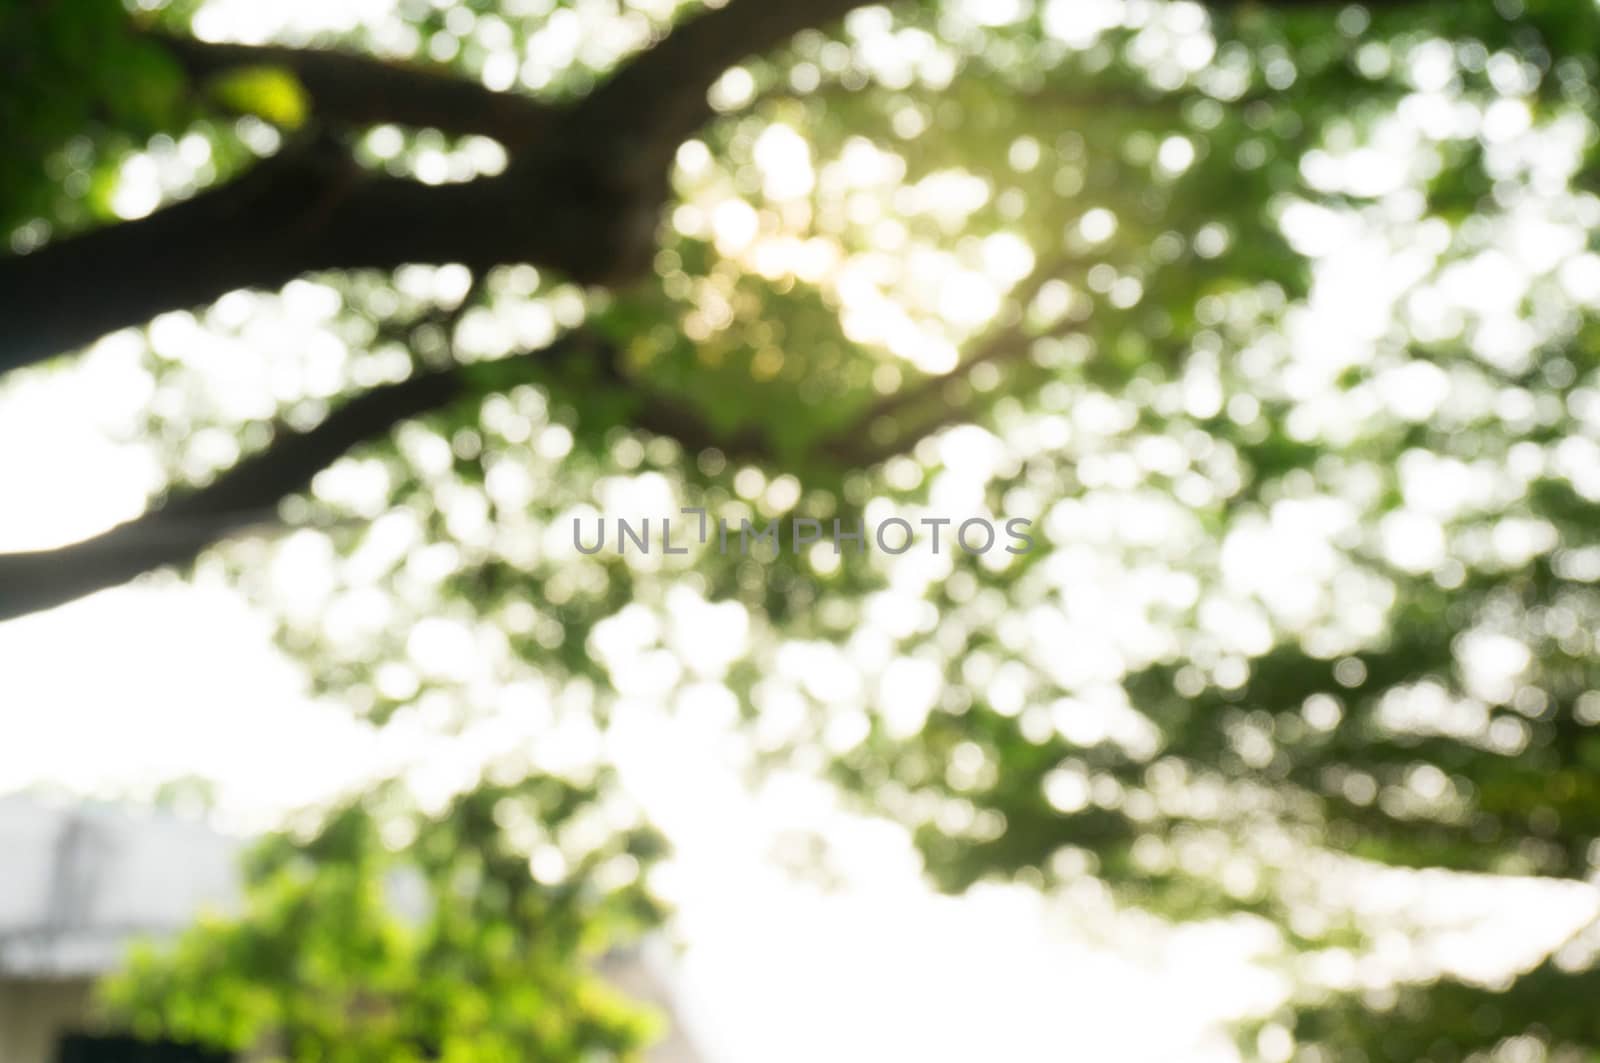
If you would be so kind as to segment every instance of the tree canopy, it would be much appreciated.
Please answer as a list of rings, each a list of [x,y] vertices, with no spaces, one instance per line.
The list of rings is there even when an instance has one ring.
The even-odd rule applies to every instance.
[[[539,737],[507,744],[434,801],[392,780],[273,839],[251,867],[247,909],[138,962],[113,995],[141,1028],[236,1047],[267,1037],[290,1059],[627,1058],[647,1034],[591,977],[585,958],[660,915],[644,883],[661,841],[616,792],[599,737],[641,702],[739,719],[751,770],[776,762],[825,775],[862,808],[905,824],[942,888],[1004,877],[1052,891],[1096,881],[1121,903],[1180,920],[1246,914],[1277,928],[1297,994],[1244,1051],[1264,1058],[1438,1060],[1600,1053],[1595,929],[1493,986],[1424,962],[1385,966],[1337,882],[1382,867],[1588,881],[1600,856],[1600,404],[1597,146],[1600,10],[1567,0],[1334,4],[1300,0],[843,0],[403,1],[303,36],[232,40],[214,4],[11,4],[0,15],[1,370],[18,380],[90,356],[140,368],[149,382],[147,445],[172,475],[143,515],[78,544],[0,557],[0,617],[18,617],[205,555],[258,599],[324,694],[375,722],[458,736],[538,721]],[[618,517],[653,521],[653,550],[584,546]],[[1003,530],[996,549],[962,550],[956,529],[975,517]],[[423,883],[417,912],[389,896],[400,870]],[[873,536],[894,517],[917,533],[902,553]],[[1008,521],[1026,521],[1030,548],[1006,551]],[[776,549],[740,538],[777,522]],[[686,552],[662,550],[666,518]]]

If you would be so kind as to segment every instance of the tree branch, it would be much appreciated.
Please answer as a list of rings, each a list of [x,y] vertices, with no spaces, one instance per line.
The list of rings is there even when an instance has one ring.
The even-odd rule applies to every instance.
[[[8,332],[0,349],[0,374],[84,345],[109,331],[142,323],[162,312],[212,301],[232,289],[277,286],[304,272],[323,269],[390,268],[411,262],[460,262],[477,268],[522,261],[563,272],[581,284],[618,285],[648,270],[657,213],[667,193],[667,173],[676,145],[710,113],[705,92],[731,61],[774,46],[795,31],[842,14],[864,0],[739,0],[691,20],[631,61],[577,105],[554,111],[519,100],[514,118],[526,117],[541,136],[526,141],[503,175],[440,187],[362,173],[345,151],[312,137],[241,178],[145,217],[49,244],[29,255],[0,257],[0,318]],[[348,120],[405,113],[420,121],[453,116],[465,100],[482,100],[482,87],[334,53],[268,49],[266,54],[306,78],[314,97]],[[220,69],[263,53],[240,46],[195,45],[183,54],[196,69]],[[503,123],[498,97],[481,120]],[[378,101],[371,93],[381,87],[393,90],[393,99]]]
[[[802,30],[827,25],[855,8],[866,6],[870,0],[730,0],[724,6],[701,13],[674,27],[665,39],[631,59],[588,96],[581,108],[585,121],[607,131],[615,145],[634,148],[634,165],[664,170],[677,146],[714,116],[706,95],[721,75],[744,58],[774,49]],[[637,150],[642,144],[651,147],[640,160]]]
[[[0,318],[6,330],[0,341],[0,373],[41,361],[57,352],[86,345],[107,332],[143,323],[161,312],[206,303],[236,288],[279,286],[303,272],[322,269],[394,268],[409,262],[462,263],[475,268],[522,260],[563,271],[582,282],[605,283],[643,231],[653,231],[654,208],[608,201],[605,190],[558,164],[464,183],[434,186],[362,173],[338,144],[313,137],[265,161],[243,177],[145,217],[53,243],[29,255],[0,258]]]
[[[316,118],[356,126],[386,123],[435,128],[457,135],[474,134],[492,137],[513,151],[548,134],[560,110],[525,95],[494,91],[451,72],[340,51],[208,42],[162,33],[148,33],[147,37],[167,50],[197,83],[230,72],[258,66],[290,70],[309,96]]]
[[[444,408],[470,394],[462,366],[452,365],[373,389],[347,401],[310,431],[281,434],[264,449],[242,460],[206,485],[177,493],[140,516],[80,542],[52,549],[0,555],[0,622],[58,606],[162,567],[187,564],[206,549],[254,527],[276,524],[276,508],[283,499],[308,489],[315,475],[358,446],[384,437],[400,423]],[[614,377],[612,386],[637,392],[640,404],[631,426],[673,439],[692,453],[714,447],[735,458],[769,460],[775,456],[764,434],[753,429],[731,434],[717,432],[688,405],[642,391],[637,382]],[[579,330],[539,349],[514,355],[509,361],[554,365],[567,358],[614,362],[614,352],[597,336]],[[450,330],[472,299],[470,295],[441,322]]]
[[[0,621],[47,609],[125,582],[162,566],[187,564],[205,549],[252,526],[274,521],[276,505],[288,496],[307,489],[315,475],[361,443],[382,437],[403,421],[440,409],[461,397],[465,390],[461,369],[453,367],[417,375],[401,382],[375,388],[345,403],[310,431],[282,435],[263,450],[242,460],[211,483],[176,495],[142,515],[86,540],[60,548],[0,555]],[[553,348],[546,348],[523,357],[545,357]]]

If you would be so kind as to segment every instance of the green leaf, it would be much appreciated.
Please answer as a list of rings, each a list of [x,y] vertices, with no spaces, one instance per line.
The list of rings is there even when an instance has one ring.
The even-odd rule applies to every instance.
[[[252,114],[284,129],[296,129],[304,123],[310,112],[310,98],[296,77],[286,69],[259,65],[231,71],[215,80],[211,86],[212,96],[222,105],[245,114]]]

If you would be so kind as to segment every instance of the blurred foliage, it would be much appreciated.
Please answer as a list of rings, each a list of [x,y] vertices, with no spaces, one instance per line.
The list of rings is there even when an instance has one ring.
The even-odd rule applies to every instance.
[[[338,396],[452,357],[470,364],[470,399],[342,462],[284,514],[302,529],[278,543],[234,543],[215,558],[280,619],[280,642],[307,663],[319,691],[381,725],[457,739],[507,726],[535,751],[527,784],[463,783],[453,805],[386,834],[390,788],[332,814],[320,831],[273,841],[254,865],[247,911],[197,930],[171,955],[143,957],[115,996],[149,1027],[236,1046],[273,1031],[291,1058],[575,1058],[628,1051],[639,1035],[581,971],[589,943],[650,914],[636,887],[592,890],[587,870],[540,886],[499,805],[531,786],[519,824],[553,831],[611,786],[565,788],[540,736],[568,727],[604,733],[624,710],[737,704],[749,768],[826,773],[865,810],[905,823],[943,888],[1001,878],[1068,893],[1087,884],[1174,920],[1247,913],[1279,929],[1297,992],[1275,1028],[1304,1059],[1594,1058],[1594,932],[1492,987],[1445,969],[1382,971],[1366,923],[1332,885],[1383,867],[1590,880],[1600,831],[1600,367],[1595,5],[1554,0],[1328,6],[946,1],[858,11],[836,35],[810,32],[718,85],[720,118],[682,151],[651,284],[589,293],[526,266],[494,270],[447,331],[437,323],[469,287],[458,267],[318,278],[151,327],[147,362],[159,382],[146,441],[182,480],[200,482],[268,438],[268,422],[310,423]],[[306,116],[289,84],[256,74],[240,120],[177,94],[166,66],[118,37],[114,4],[63,4],[1,41],[35,66],[4,62],[0,214],[16,245],[108,217],[100,175],[135,143],[158,155],[196,135],[212,145],[192,184],[223,177]],[[400,5],[397,17],[316,40],[423,57],[486,80],[553,97],[577,94],[666,19],[659,7],[531,4]],[[686,556],[575,553],[572,521],[676,514],[683,505],[729,521],[857,521],[952,513],[1033,520],[1038,548],[1025,556],[785,550],[772,559],[697,543]],[[395,174],[471,175],[475,146],[432,131],[379,130],[361,138],[364,162]],[[642,413],[670,399],[727,439],[758,430],[768,453],[737,456],[633,429]],[[508,356],[581,328],[616,346],[615,363],[563,360],[529,369]],[[421,872],[432,914],[402,919],[384,893],[399,868]],[[1358,954],[1363,984],[1319,984],[1299,960]],[[859,469],[829,445],[840,438],[906,452]],[[1285,1059],[1282,1037],[1244,1040],[1245,1055]],[[41,110],[32,85],[72,88]]]
[[[605,948],[657,919],[654,903],[638,884],[640,860],[652,857],[661,843],[648,829],[609,834],[574,867],[546,868],[553,841],[595,815],[599,791],[545,777],[507,783],[487,782],[439,809],[418,809],[394,786],[383,786],[253,848],[245,868],[246,894],[241,912],[208,915],[168,950],[144,949],[106,988],[107,1001],[141,1036],[174,1038],[241,1051],[256,1047],[293,1060],[584,1060],[633,1058],[652,1030],[649,1022],[609,990],[589,968]]]
[[[166,53],[133,35],[121,0],[83,0],[72,3],[11,3],[0,9],[0,125],[5,149],[0,164],[0,232],[17,233],[20,226],[46,219],[68,229],[109,215],[107,202],[118,156],[179,119],[181,78]],[[12,250],[26,250],[42,241],[51,228],[13,234]]]
[[[309,102],[303,89],[293,76],[278,68],[263,66],[242,68],[217,79],[211,89],[214,99],[222,106],[240,113],[254,115],[283,129],[292,130],[305,123],[309,110]]]

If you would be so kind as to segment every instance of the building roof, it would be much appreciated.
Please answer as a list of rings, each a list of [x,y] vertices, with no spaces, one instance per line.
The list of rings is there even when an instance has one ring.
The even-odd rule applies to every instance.
[[[241,843],[204,825],[163,812],[102,803],[58,803],[30,796],[0,797],[0,976],[71,978],[99,975],[118,965],[132,939],[170,935],[192,922],[196,914],[207,907],[228,908],[237,902],[238,880],[236,861]]]

